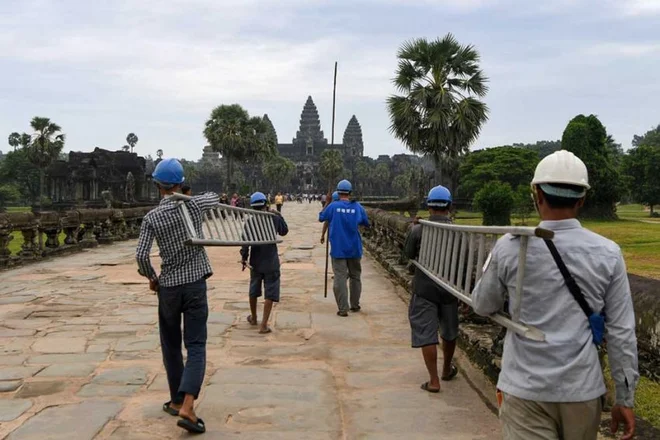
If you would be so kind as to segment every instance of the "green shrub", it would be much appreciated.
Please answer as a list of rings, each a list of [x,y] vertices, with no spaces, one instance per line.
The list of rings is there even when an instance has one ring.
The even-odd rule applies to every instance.
[[[511,225],[511,213],[515,202],[514,193],[509,184],[496,181],[491,181],[482,187],[475,195],[473,202],[475,208],[483,213],[483,225]]]

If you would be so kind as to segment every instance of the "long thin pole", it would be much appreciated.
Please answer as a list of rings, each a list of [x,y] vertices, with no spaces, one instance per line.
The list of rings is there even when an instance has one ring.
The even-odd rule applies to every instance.
[[[338,63],[335,62],[334,70],[333,91],[332,119],[331,134],[331,147],[334,147],[335,118],[336,96],[337,72]],[[329,237],[330,231],[328,227],[326,243],[325,268],[324,297],[327,298],[328,284],[328,276],[329,254]],[[327,199],[326,203],[330,203],[332,201]]]

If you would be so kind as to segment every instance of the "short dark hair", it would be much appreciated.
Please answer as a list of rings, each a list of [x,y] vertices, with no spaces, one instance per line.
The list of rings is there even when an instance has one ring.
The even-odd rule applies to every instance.
[[[557,209],[575,208],[578,203],[582,198],[576,198],[562,197],[548,194],[540,188],[544,195],[544,197],[550,207],[550,208]],[[584,188],[580,186],[573,185],[567,184],[547,184],[550,186],[562,189],[566,189],[571,190],[576,192],[580,192],[584,190]]]
[[[192,190],[190,185],[184,185],[182,186],[181,187],[181,192],[184,194]]]

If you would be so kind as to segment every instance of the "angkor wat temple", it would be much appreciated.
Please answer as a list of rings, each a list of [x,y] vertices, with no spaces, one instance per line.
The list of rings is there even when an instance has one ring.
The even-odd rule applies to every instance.
[[[278,143],[277,147],[280,155],[289,159],[296,165],[296,173],[289,188],[278,188],[287,191],[312,191],[320,188],[320,178],[319,167],[323,151],[331,148],[339,150],[342,154],[345,164],[350,164],[354,159],[363,157],[364,149],[361,126],[354,114],[351,118],[344,131],[342,142],[332,146],[322,131],[318,111],[311,96],[309,95],[301,113],[299,129],[290,143]],[[242,170],[252,186],[258,186],[264,179],[260,167],[243,166]],[[221,158],[207,146],[204,150],[202,159],[220,166]],[[263,118],[272,128],[273,134],[277,140],[277,133],[267,114]]]

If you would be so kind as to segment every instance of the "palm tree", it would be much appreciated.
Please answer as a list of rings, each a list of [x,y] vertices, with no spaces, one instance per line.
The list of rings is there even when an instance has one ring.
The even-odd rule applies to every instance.
[[[125,145],[122,147],[122,151],[129,152],[130,150],[131,149],[129,145]]]
[[[333,184],[337,181],[343,169],[343,162],[341,152],[335,149],[327,149],[321,154],[320,169],[320,173],[324,178],[328,185],[328,189],[331,189]]]
[[[135,146],[138,141],[138,137],[133,133],[129,133],[127,136],[126,141],[130,147],[130,152],[133,152],[133,150]]]
[[[20,144],[20,134],[16,132],[14,132],[9,135],[8,140],[8,144],[16,151],[18,147]]]
[[[220,105],[213,110],[205,126],[204,135],[215,152],[220,152],[227,163],[227,173],[230,190],[234,191],[234,161],[242,162],[248,160],[259,163],[276,152],[276,147],[267,123],[261,117],[250,117],[247,111],[237,104],[230,105]]]
[[[393,81],[398,91],[403,94],[389,97],[387,102],[391,121],[390,129],[396,138],[402,141],[410,151],[430,156],[439,169],[444,156],[453,158],[468,150],[471,143],[478,137],[481,127],[488,118],[488,107],[477,98],[483,98],[487,92],[487,79],[479,67],[479,54],[472,45],[461,46],[452,34],[447,34],[444,38],[429,42],[423,38],[404,43],[398,53],[399,62],[396,76]]]
[[[377,185],[379,189],[379,195],[384,195],[384,189],[389,185],[390,181],[390,171],[389,166],[385,163],[380,163],[375,167],[374,174],[374,178]]]
[[[38,204],[39,210],[41,211],[44,188],[45,174],[45,170],[53,161],[57,159],[64,146],[65,140],[65,135],[61,133],[61,127],[55,123],[51,122],[49,118],[41,117],[34,117],[30,124],[35,133],[32,136],[32,140],[28,148],[28,155],[31,162],[40,169],[40,196]]]
[[[295,164],[290,160],[284,157],[277,155],[264,163],[263,168],[263,173],[268,180],[272,189],[282,190],[288,187],[296,169]]]
[[[354,180],[356,180],[356,183],[359,184],[362,194],[365,195],[367,190],[370,186],[372,177],[372,168],[369,163],[364,160],[359,160],[355,166]]]

